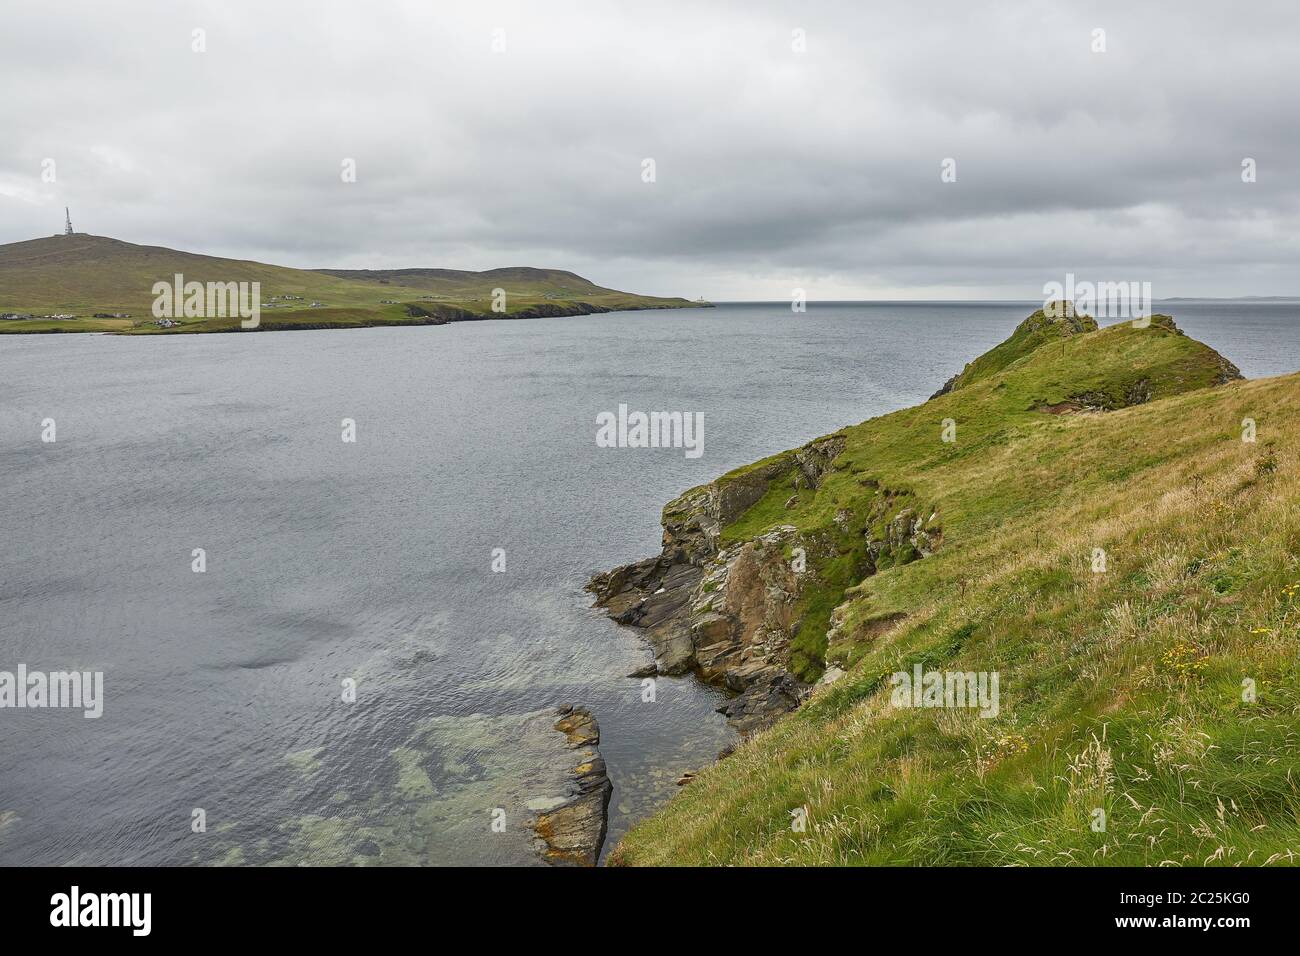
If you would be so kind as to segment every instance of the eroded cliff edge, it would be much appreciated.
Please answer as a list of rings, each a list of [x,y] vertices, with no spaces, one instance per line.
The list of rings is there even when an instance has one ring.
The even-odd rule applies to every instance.
[[[844,508],[832,516],[829,527],[807,528],[780,521],[781,512],[795,513],[802,498],[813,497],[845,448],[845,436],[836,433],[686,492],[664,508],[662,552],[656,556],[597,575],[588,586],[600,607],[621,624],[637,629],[652,648],[658,674],[677,675],[690,672],[737,695],[720,710],[743,735],[752,734],[801,704],[817,679],[834,679],[824,673],[824,651],[817,640],[798,640],[812,628],[834,624],[834,606],[850,581],[872,574],[878,566],[925,557],[937,547],[943,535],[937,513],[920,514],[904,491],[863,484],[875,504],[862,517]],[[754,535],[723,533],[754,508],[781,498],[774,525]]]

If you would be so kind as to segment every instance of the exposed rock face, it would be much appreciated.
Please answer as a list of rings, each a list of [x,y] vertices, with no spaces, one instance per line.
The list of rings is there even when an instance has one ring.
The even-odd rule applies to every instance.
[[[608,817],[607,811],[613,788],[598,748],[600,727],[587,709],[565,705],[558,709],[555,729],[564,733],[575,758],[569,791],[563,803],[540,812],[532,824],[541,844],[539,848],[546,860],[556,865],[596,866],[606,836]]]
[[[1231,361],[1221,356],[1218,356],[1219,360],[1218,367],[1218,373],[1214,381],[1214,385],[1221,385],[1240,380],[1244,380],[1245,376],[1240,371]]]
[[[793,612],[802,584],[785,556],[784,547],[795,536],[795,528],[785,527],[713,554],[701,566],[672,560],[677,548],[664,555],[598,575],[588,587],[596,594],[596,603],[620,623],[638,629],[653,649],[658,674],[677,675],[692,671],[706,681],[721,685],[740,695],[721,710],[741,732],[749,733],[799,705],[806,687],[786,671],[789,644],[797,624]],[[693,557],[702,557],[702,551],[691,551]]]
[[[622,624],[637,628],[653,649],[657,673],[675,676],[689,671],[741,695],[722,710],[746,734],[798,705],[804,685],[786,672],[789,645],[796,623],[792,610],[802,587],[799,575],[792,571],[783,547],[794,538],[795,528],[783,527],[763,536],[714,553],[700,565],[675,561],[678,538],[666,545],[669,553],[597,576],[588,587],[596,594],[596,603]],[[785,692],[771,695],[760,690],[776,683]],[[703,550],[691,549],[691,557],[703,558]]]
[[[810,587],[822,586],[812,568],[814,557],[842,556],[845,541],[860,536],[865,557],[859,567],[862,575],[934,554],[942,539],[941,523],[933,509],[919,510],[907,491],[881,488],[873,479],[861,481],[871,489],[870,508],[859,513],[846,509],[834,515],[834,528],[804,533],[792,525],[781,525],[751,539],[719,547],[721,530],[764,497],[778,478],[798,489],[819,487],[844,447],[844,438],[833,435],[681,495],[664,509],[663,553],[597,576],[588,584],[597,604],[619,623],[638,629],[654,651],[655,665],[635,674],[694,674],[737,695],[719,710],[744,736],[763,729],[807,699],[811,689],[791,668],[791,645],[801,626],[800,601]],[[841,608],[832,613],[826,638],[833,643],[841,626]],[[801,561],[791,560],[801,550]]]
[[[950,377],[939,389],[930,396],[931,400],[947,394],[952,391],[960,379],[962,374],[959,372]]]
[[[942,539],[942,532],[938,524],[938,514],[918,515],[912,507],[903,507],[886,526],[884,537],[870,540],[868,550],[873,566],[879,566],[882,555],[891,554],[904,561],[912,557],[927,557],[934,553]]]
[[[810,687],[780,668],[771,667],[763,669],[757,679],[746,687],[742,693],[724,706],[721,711],[742,735],[748,735],[769,726],[779,717],[798,708],[809,695]]]
[[[790,642],[798,625],[794,612],[804,582],[787,555],[799,538],[795,527],[784,526],[751,540],[719,550],[720,530],[764,497],[774,480],[795,470],[794,486],[816,488],[845,444],[841,436],[830,436],[720,481],[688,491],[664,508],[662,554],[596,576],[588,586],[600,607],[621,624],[639,629],[654,651],[656,672],[672,676],[690,671],[739,695],[720,710],[744,734],[752,733],[799,706],[809,687],[788,671]]]

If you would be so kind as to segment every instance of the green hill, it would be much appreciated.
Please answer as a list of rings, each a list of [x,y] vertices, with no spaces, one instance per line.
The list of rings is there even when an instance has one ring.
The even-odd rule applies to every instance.
[[[572,273],[524,268],[499,269],[480,273],[430,269],[393,270],[381,272],[341,270],[300,270],[251,261],[219,258],[78,233],[0,245],[0,313],[31,315],[35,318],[0,321],[0,333],[51,331],[183,332],[230,331],[239,328],[238,318],[182,319],[179,328],[159,329],[151,312],[154,283],[182,274],[186,281],[261,283],[261,329],[314,328],[404,324],[432,324],[478,318],[523,318],[547,315],[568,315],[628,309],[691,307],[700,303],[638,295],[602,288]],[[506,291],[506,312],[494,313],[492,295],[497,287]],[[74,319],[43,319],[41,316],[72,314]]]
[[[609,310],[669,307],[688,307],[701,304],[681,299],[658,299],[601,287],[569,271],[520,267],[507,267],[478,272],[442,269],[350,270],[315,270],[323,274],[369,285],[382,291],[396,286],[423,292],[422,303],[449,303],[490,313],[492,289],[503,288],[508,291],[510,301],[518,301],[520,310],[531,308],[541,315],[549,307],[570,303],[583,302]]]
[[[764,617],[737,677],[773,648],[794,679],[818,682],[802,707],[752,736],[627,835],[612,858],[624,864],[1173,865],[1294,863],[1300,845],[1300,496],[1300,375],[1246,382],[1228,361],[1157,316],[1147,329],[1048,319],[1038,312],[1000,346],[970,365],[958,385],[920,406],[882,416],[691,490],[665,509],[665,554],[683,552],[684,528],[705,529],[713,545],[693,554],[704,572],[694,608]],[[964,707],[915,707],[894,699],[895,674],[934,671],[998,674],[1000,701],[995,717]],[[737,606],[738,553],[762,572]],[[796,549],[806,550],[807,571],[795,577],[782,572]],[[1245,418],[1256,423],[1257,441],[1243,441]]]
[[[1004,369],[1044,344],[1078,334],[1097,330],[1097,323],[1090,317],[1075,314],[1073,304],[1062,302],[1059,317],[1052,318],[1040,310],[1021,323],[1009,338],[969,363],[963,370],[948,381],[932,398],[972,384]]]

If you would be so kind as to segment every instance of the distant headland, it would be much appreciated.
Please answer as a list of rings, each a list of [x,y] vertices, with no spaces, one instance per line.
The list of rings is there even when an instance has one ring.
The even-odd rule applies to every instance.
[[[59,235],[0,245],[0,333],[93,332],[159,334],[443,324],[457,321],[571,316],[630,310],[710,307],[709,302],[633,294],[599,286],[570,271],[515,266],[479,272],[432,268],[377,270],[297,269],[252,261],[221,258],[73,232],[69,213],[65,210],[66,229]]]

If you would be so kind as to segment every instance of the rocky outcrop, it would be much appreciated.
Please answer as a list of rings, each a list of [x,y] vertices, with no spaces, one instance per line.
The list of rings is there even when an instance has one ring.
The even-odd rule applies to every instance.
[[[1222,356],[1218,356],[1217,373],[1215,378],[1213,384],[1217,385],[1221,385],[1236,381],[1244,380],[1245,376],[1243,375],[1235,364]]]
[[[671,676],[691,672],[738,695],[720,709],[743,734],[755,732],[796,707],[806,697],[808,685],[789,672],[789,646],[798,626],[795,609],[805,583],[803,562],[790,559],[794,548],[804,543],[793,526],[782,526],[751,540],[720,548],[720,531],[768,494],[774,480],[790,478],[794,488],[817,488],[844,446],[843,436],[830,436],[683,494],[664,508],[662,550],[658,556],[597,575],[588,586],[600,607],[621,624],[638,629],[655,654],[654,672]]]
[[[959,372],[950,377],[937,391],[930,395],[931,400],[942,396],[951,392],[960,380],[963,373]]]
[[[1144,378],[1128,385],[1120,395],[1113,395],[1103,391],[1082,392],[1069,397],[1062,402],[1037,406],[1038,410],[1051,414],[1059,415],[1110,411],[1151,401],[1152,396],[1151,383]]]
[[[612,786],[598,748],[600,738],[597,721],[586,708],[566,705],[558,708],[554,728],[566,735],[567,745],[573,753],[574,763],[571,769],[568,792],[558,804],[541,811],[531,825],[538,838],[539,850],[547,861],[555,865],[593,866],[597,864],[606,835]]]
[[[781,668],[769,667],[763,669],[757,679],[748,685],[743,692],[719,709],[740,733],[746,736],[769,726],[781,716],[798,708],[809,695],[811,688]]]
[[[653,651],[657,674],[676,675],[691,672],[738,695],[720,710],[743,733],[751,733],[798,706],[807,687],[787,671],[789,643],[795,632],[794,610],[803,582],[784,552],[795,536],[794,527],[782,527],[755,539],[729,547],[704,560],[702,551],[687,549],[701,564],[681,561],[676,539],[666,544],[665,554],[597,576],[589,585],[597,604],[621,624],[638,629]]]
[[[685,493],[664,508],[662,552],[657,556],[596,575],[588,585],[597,605],[622,625],[637,629],[653,650],[654,664],[629,676],[693,674],[736,695],[719,709],[744,736],[756,732],[799,706],[812,689],[791,667],[791,645],[801,625],[801,600],[814,588],[826,588],[813,569],[817,558],[838,558],[856,549],[862,574],[927,556],[937,550],[943,534],[934,510],[918,511],[912,496],[863,478],[871,506],[861,513],[845,509],[835,515],[832,528],[803,533],[795,525],[779,525],[748,540],[720,546],[721,531],[765,497],[777,481],[797,492],[784,505],[794,508],[801,490],[818,488],[844,448],[844,436],[832,435]]]
[[[937,512],[930,512],[928,516],[918,513],[912,506],[904,506],[894,514],[893,518],[885,522],[882,535],[871,537],[868,544],[868,552],[873,569],[879,569],[888,558],[895,564],[906,563],[917,558],[928,557],[936,551],[942,538]],[[887,498],[883,509],[888,510],[890,502]]]

